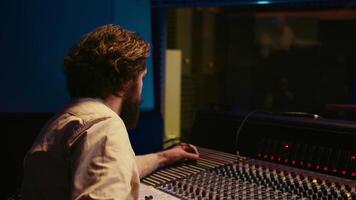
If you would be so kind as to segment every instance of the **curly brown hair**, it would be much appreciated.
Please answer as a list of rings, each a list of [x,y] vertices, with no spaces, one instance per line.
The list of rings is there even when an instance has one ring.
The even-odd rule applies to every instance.
[[[127,30],[117,25],[110,24],[102,26],[89,33],[76,45],[72,48],[64,59],[64,71],[66,76],[67,88],[70,96],[74,98],[83,97],[104,98],[112,94],[116,95],[119,91],[123,90],[122,85],[127,81],[132,80],[137,76],[139,72],[145,69],[146,65],[146,60],[149,55],[149,44],[135,33]]]

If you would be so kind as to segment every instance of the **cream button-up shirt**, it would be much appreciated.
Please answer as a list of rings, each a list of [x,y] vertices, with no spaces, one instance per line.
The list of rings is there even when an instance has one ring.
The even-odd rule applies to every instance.
[[[22,194],[25,200],[30,199],[43,200],[63,200],[67,199],[84,200],[98,199],[103,200],[114,200],[137,199],[139,188],[139,171],[136,163],[135,154],[131,146],[126,128],[121,118],[101,101],[96,99],[76,99],[61,112],[54,117],[47,123],[26,155],[24,161],[24,178],[22,188]],[[144,158],[152,161],[153,154]]]

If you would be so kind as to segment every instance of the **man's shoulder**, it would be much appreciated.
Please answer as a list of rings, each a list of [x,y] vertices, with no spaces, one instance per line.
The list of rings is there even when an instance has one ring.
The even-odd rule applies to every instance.
[[[80,121],[80,127],[75,131],[74,135],[83,133],[84,131],[87,134],[102,132],[107,132],[126,131],[125,125],[121,118],[115,113],[111,109],[101,102],[94,99],[84,99],[86,100],[77,101],[71,104],[62,114],[63,116],[68,115],[72,116],[66,123],[72,123],[74,119]]]
[[[118,130],[122,129],[126,130],[125,126],[123,122],[120,117],[104,116],[98,116],[94,118],[90,118],[90,120],[86,120],[81,128],[82,129],[98,129],[103,131],[114,130]]]
[[[94,99],[82,99],[78,100],[74,100],[65,107],[62,110],[49,120],[42,130],[40,135],[43,136],[40,138],[49,138],[54,139],[64,136],[70,138],[74,137],[78,134],[94,127],[100,127],[101,130],[107,130],[122,129],[122,127],[125,127],[123,122],[119,116],[101,102]]]
[[[110,118],[119,118],[117,114],[104,104],[101,100],[97,99],[87,98],[81,98],[83,99],[78,99],[74,100],[64,109],[63,113],[68,113],[81,119],[86,123],[101,118],[109,119]]]

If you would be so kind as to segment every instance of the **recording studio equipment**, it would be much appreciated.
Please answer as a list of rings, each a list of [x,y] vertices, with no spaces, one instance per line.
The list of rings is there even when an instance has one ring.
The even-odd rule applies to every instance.
[[[257,113],[252,115],[245,121],[237,142],[238,152],[234,154],[210,149],[215,147],[204,148],[199,146],[201,160],[185,162],[169,167],[161,169],[142,179],[143,183],[180,199],[339,199],[356,200],[356,156],[355,152],[356,126],[351,122],[344,122],[321,119],[307,118],[299,118]],[[246,115],[219,114],[215,115],[209,114],[197,118],[196,128],[205,126],[204,130],[207,137],[216,129],[208,130],[214,126],[220,126],[222,130],[231,130],[234,134],[230,133],[231,138],[225,138],[227,147],[235,141],[233,137]],[[224,132],[215,132],[215,138],[224,138]]]
[[[195,163],[181,163],[177,165],[160,170],[142,179],[142,182],[181,199],[352,199],[356,199],[356,181],[327,175],[285,166],[268,162],[221,152],[204,148],[199,148],[202,158]]]

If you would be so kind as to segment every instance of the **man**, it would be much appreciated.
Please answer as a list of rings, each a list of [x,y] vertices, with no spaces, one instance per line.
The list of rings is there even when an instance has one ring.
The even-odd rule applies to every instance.
[[[118,199],[138,199],[139,179],[161,166],[186,158],[198,159],[199,155],[194,147],[179,146],[162,152],[139,156],[135,156],[128,137],[126,127],[133,127],[136,123],[138,116],[138,106],[142,102],[141,95],[143,83],[143,79],[147,72],[146,61],[149,51],[149,45],[137,35],[116,25],[105,25],[86,35],[68,54],[64,60],[64,69],[69,93],[74,99],[70,104],[48,122],[41,132],[26,156],[24,162],[24,177],[22,191],[24,199],[48,200],[83,199]],[[196,153],[188,153],[194,149]]]

